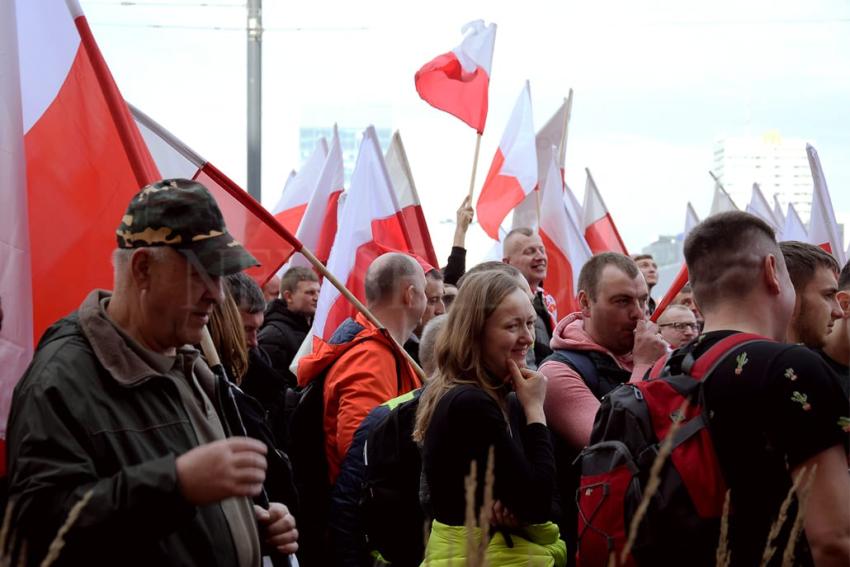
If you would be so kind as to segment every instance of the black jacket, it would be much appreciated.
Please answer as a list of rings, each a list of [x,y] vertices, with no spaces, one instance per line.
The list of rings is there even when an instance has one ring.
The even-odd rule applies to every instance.
[[[175,458],[200,444],[173,380],[154,371],[140,373],[130,366],[126,343],[110,352],[92,345],[82,329],[79,315],[75,313],[53,325],[41,339],[31,365],[15,389],[7,432],[10,483],[9,496],[15,503],[12,522],[18,538],[27,539],[29,565],[37,565],[73,506],[91,489],[94,493],[65,537],[65,545],[55,565],[121,566],[235,566],[236,552],[224,513],[218,504],[196,507],[185,500],[178,487]],[[223,387],[204,364],[196,362],[196,373],[205,372],[216,388],[210,398],[228,435]]]
[[[258,334],[258,343],[268,356],[272,367],[286,382],[287,386],[293,388],[297,387],[297,380],[294,374],[289,370],[289,366],[310,329],[310,324],[305,316],[288,310],[285,301],[281,299],[275,299],[267,306],[264,323]]]

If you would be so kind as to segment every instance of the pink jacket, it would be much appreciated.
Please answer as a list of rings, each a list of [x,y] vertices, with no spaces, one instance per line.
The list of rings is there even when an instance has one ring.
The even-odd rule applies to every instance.
[[[580,449],[588,444],[595,416],[600,404],[574,369],[563,363],[551,361],[541,365],[540,370],[548,379],[544,408],[549,428],[567,442],[570,447]],[[621,356],[616,356],[593,340],[585,330],[581,312],[575,312],[562,319],[555,328],[550,344],[552,349],[566,349],[582,351],[595,351],[607,354],[623,369],[632,372],[630,382],[640,381],[650,368],[649,364],[634,365],[631,353]]]

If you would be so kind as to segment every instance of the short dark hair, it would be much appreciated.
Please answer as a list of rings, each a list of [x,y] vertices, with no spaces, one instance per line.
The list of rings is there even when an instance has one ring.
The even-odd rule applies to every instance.
[[[509,241],[518,235],[529,237],[534,236],[535,232],[531,229],[526,227],[517,227],[508,232],[502,241],[503,247],[503,257],[507,251]]]
[[[592,256],[582,267],[579,275],[578,284],[578,291],[585,291],[591,300],[595,301],[598,293],[598,287],[602,272],[606,266],[612,265],[619,269],[629,277],[633,279],[639,276],[640,272],[634,260],[622,254],[614,252],[604,252]]]
[[[479,272],[490,271],[499,271],[518,278],[524,278],[524,277],[517,267],[499,261],[486,261],[475,265],[464,273],[458,280],[456,286],[458,290],[467,277]]]
[[[822,267],[827,268],[836,273],[840,272],[840,267],[836,259],[822,248],[808,243],[797,241],[784,241],[779,243],[795,291],[800,292],[814,278],[816,270]]]
[[[281,292],[286,291],[293,293],[297,290],[297,285],[302,281],[318,282],[318,277],[312,269],[301,266],[296,266],[288,269],[283,275],[281,279]]]
[[[685,241],[684,252],[689,273],[689,278],[697,303],[703,308],[710,308],[726,297],[740,298],[746,296],[757,284],[756,273],[767,254],[774,254],[780,263],[784,261],[775,240],[775,233],[769,225],[754,215],[739,211],[728,211],[711,216],[692,229]]]
[[[647,259],[651,260],[655,260],[651,254],[634,254],[636,255],[632,255],[632,259],[636,262]]]
[[[426,277],[427,278],[438,281],[444,281],[444,277],[442,273],[439,269],[433,268],[425,273]]]
[[[266,306],[265,298],[259,285],[250,277],[243,272],[237,272],[237,273],[224,277],[230,292],[239,310],[252,314],[264,311]]]
[[[844,266],[841,271],[839,275],[838,282],[838,289],[842,291],[850,290],[850,260]]]

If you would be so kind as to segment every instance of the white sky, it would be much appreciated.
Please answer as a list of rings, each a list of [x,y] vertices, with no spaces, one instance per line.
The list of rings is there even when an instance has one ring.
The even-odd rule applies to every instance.
[[[264,0],[263,203],[274,205],[290,169],[299,168],[298,135],[302,122],[362,127],[373,113],[380,126],[400,128],[439,258],[449,254],[455,209],[467,191],[475,139],[474,131],[453,117],[432,108],[417,96],[412,77],[423,63],[459,44],[461,25],[478,17],[498,24],[490,92],[490,112],[482,144],[477,187],[482,182],[523,81],[530,80],[536,126],[542,126],[572,86],[575,96],[567,155],[567,182],[582,199],[585,166],[590,168],[629,249],[637,250],[661,235],[682,232],[686,202],[692,200],[701,218],[709,211],[713,184],[708,176],[715,139],[778,130],[784,137],[808,139],[818,149],[839,220],[850,234],[850,3],[845,0],[776,1],[717,0],[710,2],[660,0],[652,2],[504,1],[338,1],[291,2]],[[139,2],[81,1],[98,42],[124,96],[244,186],[245,182],[246,9],[241,1],[145,0]],[[470,261],[479,258],[491,244],[476,225],[469,234]]]

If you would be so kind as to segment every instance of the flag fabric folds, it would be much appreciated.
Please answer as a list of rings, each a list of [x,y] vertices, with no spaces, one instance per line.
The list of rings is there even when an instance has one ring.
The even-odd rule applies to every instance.
[[[738,211],[739,209],[726,191],[715,178],[715,185],[713,198],[709,216],[722,212],[733,211]]]
[[[328,155],[328,147],[325,138],[320,138],[314,150],[300,171],[291,173],[285,185],[279,201],[272,210],[274,216],[290,233],[295,234],[300,227],[301,221],[314,193],[324,164]]]
[[[760,218],[776,231],[780,226],[780,220],[776,218],[772,209],[762,192],[758,183],[753,183],[751,199],[746,208],[746,212],[754,215]]]
[[[240,241],[262,265],[248,269],[246,273],[262,284],[275,273],[301,245],[293,235],[277,222],[275,218],[254,199],[218,169],[185,145],[173,135],[137,108],[131,106],[133,116],[162,176],[166,178],[181,177],[197,180],[205,186],[215,198],[221,210],[229,232]]]
[[[814,186],[811,214],[808,227],[808,242],[819,246],[832,253],[842,267],[847,261],[846,255],[825,178],[817,151],[813,146],[807,144],[806,149]]]
[[[499,227],[507,214],[529,194],[537,184],[537,160],[529,85],[527,81],[515,105],[483,186],[475,208],[480,226],[493,240],[498,239]]]
[[[583,208],[583,221],[586,240],[593,254],[609,251],[628,255],[625,245],[595,183],[590,170],[586,168],[586,183]]]
[[[698,216],[691,202],[687,202],[686,215],[684,230],[683,235],[683,239],[687,237],[687,236],[691,231],[700,221]]]
[[[385,162],[389,177],[399,203],[407,232],[410,238],[411,251],[425,260],[432,266],[439,266],[418,194],[414,183],[412,174],[400,134],[397,130],[386,153]]]
[[[785,219],[785,223],[782,229],[781,234],[782,240],[788,241],[793,240],[804,242],[811,242],[806,228],[795,208],[793,203],[789,203]]]
[[[485,25],[483,20],[476,20],[463,26],[462,32],[466,35],[459,46],[425,64],[415,75],[415,86],[420,97],[433,106],[455,116],[476,130],[479,134],[483,133],[488,111],[488,92],[496,30],[496,24]]]
[[[592,255],[580,228],[568,212],[563,197],[563,184],[554,146],[547,151],[549,165],[540,184],[541,198],[541,215],[539,233],[546,248],[548,259],[548,267],[545,287],[554,297],[559,310],[563,314],[571,313],[579,309],[576,299],[579,271],[584,264]]]

